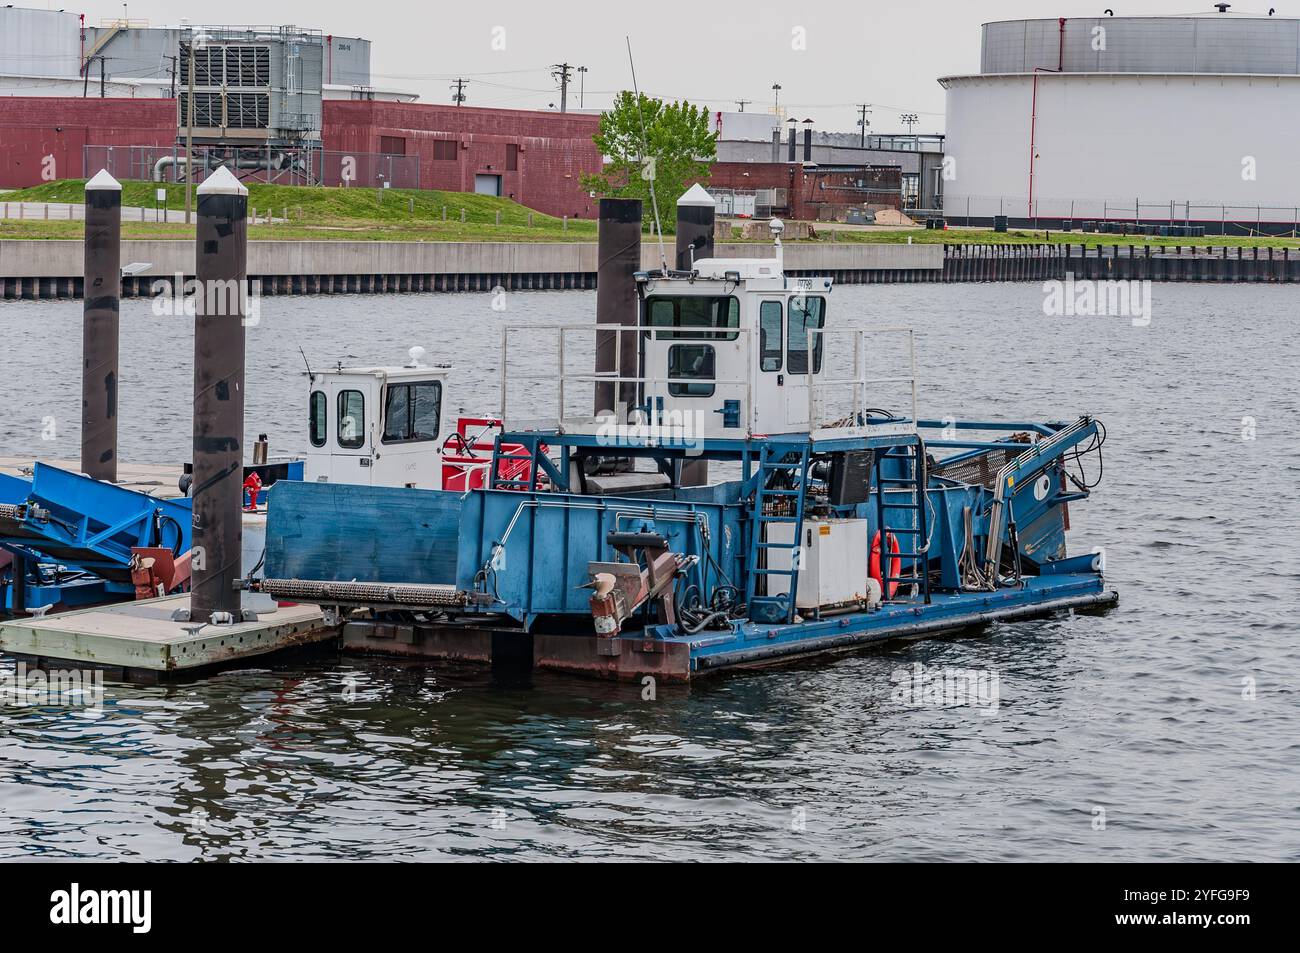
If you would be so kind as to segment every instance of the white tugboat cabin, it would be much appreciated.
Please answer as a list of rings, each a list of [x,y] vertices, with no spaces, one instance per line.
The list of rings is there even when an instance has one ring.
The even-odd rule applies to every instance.
[[[452,420],[444,410],[449,364],[424,364],[425,349],[413,346],[408,364],[398,367],[343,367],[309,372],[308,415],[308,449],[304,455],[304,479],[308,481],[416,488],[461,490],[482,486],[490,462],[494,438],[501,429],[501,421],[493,417],[462,417]]]

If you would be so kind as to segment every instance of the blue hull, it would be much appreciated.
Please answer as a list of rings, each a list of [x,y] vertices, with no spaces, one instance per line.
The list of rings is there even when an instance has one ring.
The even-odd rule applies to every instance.
[[[767,625],[745,622],[731,635],[712,633],[681,637],[690,647],[691,671],[696,673],[811,653],[818,653],[895,639],[924,637],[996,621],[1009,621],[1072,608],[1104,608],[1117,604],[1118,592],[1106,590],[1103,577],[1095,573],[1043,576],[1026,579],[1023,588],[986,593],[936,593],[928,605],[884,605],[877,611],[847,614],[793,624]]]

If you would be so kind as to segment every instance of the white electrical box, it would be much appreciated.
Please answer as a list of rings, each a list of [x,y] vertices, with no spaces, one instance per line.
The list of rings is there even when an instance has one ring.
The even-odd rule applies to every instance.
[[[869,549],[868,522],[864,519],[804,520],[802,525],[800,547],[794,554],[799,563],[798,587],[796,605],[799,609],[823,608],[868,601],[868,571]],[[789,523],[767,523],[767,542],[790,542],[793,526]],[[770,548],[766,550],[769,569],[790,569],[791,552],[781,548]],[[788,593],[788,580],[786,576],[767,574],[768,596]]]

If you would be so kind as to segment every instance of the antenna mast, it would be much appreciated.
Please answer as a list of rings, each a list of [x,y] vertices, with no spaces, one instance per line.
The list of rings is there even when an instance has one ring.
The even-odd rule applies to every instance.
[[[641,133],[641,160],[644,169],[645,152],[648,148],[648,143],[643,114],[641,107],[641,96],[636,78],[632,50],[629,37],[625,37],[629,56],[629,61]],[[650,192],[652,208],[661,256],[661,265],[663,270],[666,274],[668,270],[665,246],[657,203],[654,178],[651,178]]]

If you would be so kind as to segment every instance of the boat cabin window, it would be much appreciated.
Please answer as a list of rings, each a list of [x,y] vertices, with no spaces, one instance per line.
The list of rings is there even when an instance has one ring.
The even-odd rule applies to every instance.
[[[713,395],[715,390],[715,352],[713,346],[701,344],[680,344],[669,347],[668,364],[668,391],[671,397],[708,397]]]
[[[312,447],[323,447],[326,442],[327,414],[327,399],[324,391],[314,391],[310,394],[309,403],[309,437]]]
[[[782,369],[782,303],[778,301],[763,301],[760,306],[759,323],[760,340],[759,345],[761,370],[765,372],[776,372]]]
[[[349,389],[340,391],[337,398],[338,432],[337,442],[339,446],[348,449],[358,449],[364,445],[365,421],[363,393],[358,390]]]
[[[724,330],[739,328],[739,300],[733,296],[656,296],[648,298],[647,309],[648,324],[653,327],[672,329],[655,332],[655,340],[693,339],[735,340],[739,332]]]
[[[387,443],[435,440],[438,436],[442,387],[439,381],[419,382],[388,385],[385,399],[383,442]]]
[[[823,329],[825,319],[825,298],[818,296],[806,296],[790,298],[788,325],[787,362],[787,373],[803,375],[808,373],[809,331]],[[814,375],[821,372],[824,335],[816,335],[812,365]]]

